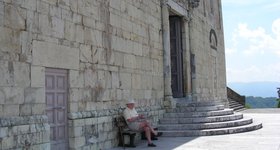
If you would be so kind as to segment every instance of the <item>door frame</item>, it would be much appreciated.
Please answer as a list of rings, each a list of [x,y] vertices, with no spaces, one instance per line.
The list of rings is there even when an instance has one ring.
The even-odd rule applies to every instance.
[[[49,68],[45,68],[45,90],[46,98],[45,96],[46,108],[46,115],[48,115],[47,112],[49,110],[54,109],[52,110],[56,112],[52,112],[55,113],[60,110],[58,109],[63,109],[64,111],[64,121],[61,125],[65,127],[64,135],[65,137],[64,141],[52,141],[51,136],[50,137],[51,149],[55,149],[54,148],[53,146],[57,144],[63,143],[65,147],[65,150],[67,150],[69,147],[68,124],[68,117],[67,119],[68,111],[69,87],[69,75],[68,70],[63,69]],[[64,80],[65,82],[63,86],[65,86],[63,90],[61,88],[59,91],[59,89],[55,91],[56,90],[48,90],[47,85],[47,77],[48,75],[52,75],[56,76],[55,78],[60,75],[66,78]],[[63,101],[64,105],[63,106],[59,106],[55,104],[54,103],[55,107],[49,108],[48,109],[47,94],[50,93],[53,92],[55,93],[54,96],[58,96],[57,94],[65,92],[65,96]],[[58,83],[53,83],[55,87]],[[57,121],[58,116],[55,117],[56,121]],[[56,78],[55,80],[54,78],[54,82],[57,82]],[[55,125],[59,126],[59,122]],[[52,125],[49,121],[50,125],[51,128],[52,126]],[[57,114],[53,114],[53,116],[55,115],[59,115]],[[53,131],[49,131],[51,135],[51,133]],[[61,150],[63,149],[59,148],[57,149]],[[58,97],[54,99],[57,100]],[[57,150],[56,148],[55,150]],[[58,132],[57,133],[58,135]]]

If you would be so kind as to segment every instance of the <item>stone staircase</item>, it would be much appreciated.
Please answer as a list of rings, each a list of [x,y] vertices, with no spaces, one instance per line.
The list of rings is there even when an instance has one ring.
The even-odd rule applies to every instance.
[[[241,111],[245,110],[246,109],[244,105],[232,99],[228,98],[229,100],[229,108],[233,109],[233,110],[238,112]]]
[[[231,88],[227,87],[227,97],[229,101],[229,108],[231,108],[235,111],[240,111],[245,110],[245,106],[246,100],[245,96],[243,96],[239,94],[233,90]]]
[[[162,132],[162,136],[176,137],[193,136],[201,136],[216,135],[237,133],[250,131],[255,130],[262,128],[262,124],[253,122],[253,119],[245,117],[241,113],[232,111],[233,109],[226,108],[225,109],[223,105],[215,104],[212,102],[198,102],[196,103],[192,102],[184,103],[177,103],[176,108],[168,110],[163,116],[163,118],[159,120],[158,131]]]

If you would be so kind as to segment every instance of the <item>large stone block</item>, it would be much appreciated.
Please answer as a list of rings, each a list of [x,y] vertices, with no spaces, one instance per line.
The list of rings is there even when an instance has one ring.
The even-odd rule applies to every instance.
[[[19,106],[19,110],[20,116],[23,116],[32,115],[32,104],[23,104]]]
[[[120,82],[119,73],[115,72],[113,72],[111,73],[111,77],[112,81],[111,79],[112,83],[110,84],[112,84],[112,88],[119,88],[120,86]]]
[[[0,26],[4,26],[4,15],[0,14]],[[1,7],[1,4],[0,6]],[[0,8],[0,9],[1,9],[2,8]]]
[[[103,40],[102,42],[103,38],[102,40],[103,35],[102,37],[102,32],[98,30],[94,30],[89,28],[85,28],[85,40],[86,44],[89,43],[95,46],[99,47],[103,47]]]
[[[139,74],[132,74],[132,89],[141,89],[142,88],[141,81],[142,83],[141,76],[140,74]]]
[[[70,5],[70,0],[58,0],[58,4],[62,6],[64,7],[62,8],[68,8]]]
[[[20,32],[13,32],[10,28],[6,28],[0,27],[0,42],[1,48],[0,46],[0,51],[6,52],[10,52],[19,53],[21,49],[20,48]]]
[[[37,5],[36,1],[38,0],[21,0],[23,1],[21,6],[24,8],[35,11],[36,9],[36,3]]]
[[[86,141],[85,142],[85,137],[83,136],[81,137],[69,138],[69,147],[75,149],[76,149],[85,145]]]
[[[75,48],[68,47],[51,43],[37,41],[33,41],[33,60],[32,64],[35,65],[47,67],[70,69],[78,70],[79,66],[79,58],[76,56],[79,56],[79,50]]]
[[[85,31],[84,27],[80,25],[76,25],[76,41],[80,43],[82,43],[86,42],[86,37],[85,36],[87,35],[84,35],[88,32],[86,31]]]
[[[3,100],[0,100],[1,103],[2,101],[2,104],[23,104],[24,100],[24,97],[23,88],[15,87],[0,87],[0,98]]]
[[[66,7],[68,9],[62,9],[62,17],[64,20],[71,21],[73,20],[73,12]]]
[[[44,34],[44,35],[53,36],[59,38],[63,38],[64,36],[64,21],[56,17],[51,17],[47,15],[41,14],[39,14],[39,28],[40,32]]]
[[[40,115],[45,114],[46,104],[44,103],[42,104],[34,104],[32,108],[32,115]]]
[[[49,12],[49,4],[43,1],[37,1],[37,12],[39,12],[43,14],[48,14]]]
[[[97,71],[92,68],[88,68],[84,71],[84,75],[85,85],[83,86],[88,87],[92,88],[95,87],[98,82],[96,81],[98,81],[97,78],[98,80],[97,75]],[[103,86],[102,88],[104,88]]]
[[[51,25],[50,26],[51,22],[51,17],[50,17],[47,15],[43,14],[39,14],[38,19],[39,17],[39,23],[38,21],[39,25],[39,29],[40,33],[42,33],[44,35],[50,36],[52,32]]]
[[[59,7],[57,6],[59,5],[50,5],[50,11],[49,15],[53,17],[60,18],[61,18],[61,13],[62,15],[61,10],[63,8]]]
[[[76,37],[76,26],[75,24],[71,22],[65,21],[64,34],[65,38],[70,41],[75,41]]]
[[[73,127],[69,128],[69,136],[70,138],[79,137],[83,135],[83,128],[85,127],[80,127],[82,126],[78,127]]]
[[[131,84],[132,80],[131,82],[132,78],[131,80],[131,74],[127,73],[120,73],[120,88],[123,89],[131,89]]]
[[[3,111],[3,116],[19,116],[19,105],[11,104],[6,104],[5,106],[4,104]]]
[[[82,15],[75,13],[73,13],[73,23],[80,24],[82,24]]]
[[[77,102],[82,100],[82,89],[76,88],[71,88],[69,91],[69,98],[70,102]]]
[[[69,2],[70,6],[70,8],[73,12],[77,13],[78,11],[78,1],[74,0],[70,0]]]
[[[69,70],[69,84],[70,88],[82,88],[84,85],[84,77],[81,71],[71,70]]]
[[[14,142],[15,140],[13,136],[9,136],[11,137],[6,137],[2,139],[1,143],[2,149],[5,149],[3,150],[8,149],[12,149],[14,146]]]
[[[12,70],[14,69],[10,66],[14,66],[12,64],[12,62],[2,61],[0,61],[0,86],[12,86],[14,84],[14,80],[13,75],[14,72]],[[0,100],[1,102],[1,98]]]
[[[26,62],[30,63],[32,61],[31,46],[32,40],[33,36],[32,38],[32,34],[33,33],[29,32],[22,31],[20,34],[20,40],[21,48],[20,61],[22,62]]]
[[[134,55],[125,54],[124,57],[124,67],[135,69],[136,67],[136,59]]]
[[[91,46],[89,45],[85,45],[81,44],[80,47],[80,61],[90,63],[94,62],[91,60],[93,59],[92,56]]]
[[[31,87],[45,87],[45,69],[44,67],[32,66],[31,67]]]
[[[51,20],[51,28],[52,34],[54,37],[63,38],[64,36],[64,21],[61,19],[54,17],[52,17]]]
[[[25,88],[24,93],[25,99],[25,103],[30,103],[28,104],[32,103],[34,104],[37,103],[45,103],[45,88]]]
[[[16,62],[14,62],[13,65],[14,76],[14,80],[15,86],[21,87],[25,87],[30,86],[30,65],[26,63]]]
[[[52,5],[57,5],[58,0],[41,0]]]
[[[26,27],[25,21],[26,17],[26,12],[22,9],[19,7],[18,7],[11,5],[5,5],[4,20],[4,22],[5,26],[11,28],[20,30],[24,30]]]

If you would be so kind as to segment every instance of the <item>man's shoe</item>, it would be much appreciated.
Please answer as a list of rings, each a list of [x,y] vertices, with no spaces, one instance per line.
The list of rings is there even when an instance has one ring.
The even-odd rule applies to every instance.
[[[148,147],[156,147],[156,145],[152,143],[148,144]]]

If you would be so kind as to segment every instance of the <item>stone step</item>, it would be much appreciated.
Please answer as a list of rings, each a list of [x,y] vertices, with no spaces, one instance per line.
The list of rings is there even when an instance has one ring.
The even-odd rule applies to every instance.
[[[220,128],[224,128],[238,126],[246,125],[252,123],[252,119],[250,118],[242,118],[242,119],[230,121],[223,122],[205,123],[201,123],[183,124],[159,124],[158,127],[159,130],[196,130],[209,129]]]
[[[229,100],[229,103],[240,103],[234,100]]]
[[[205,106],[201,107],[191,106],[177,106],[176,108],[172,109],[168,109],[167,112],[201,112],[212,111],[223,110],[225,108],[224,105],[216,105],[212,106]]]
[[[233,101],[228,103],[230,104],[228,105],[232,105],[237,104],[242,105],[240,103]]]
[[[171,130],[173,131],[167,130],[163,131],[159,130],[159,132],[162,132],[162,136],[167,137],[182,137],[199,136],[207,136],[216,135],[229,134],[245,132],[256,130],[262,128],[262,124],[260,123],[254,123],[250,124],[241,126],[225,128],[214,129],[196,130]]]
[[[242,106],[236,106],[231,108],[235,111],[236,111],[240,109],[243,109],[245,107],[241,105]]]
[[[209,101],[205,102],[201,101],[202,102],[188,102],[184,101],[180,100],[182,101],[177,101],[177,102],[176,106],[179,107],[181,106],[186,107],[196,107],[211,106],[220,105],[220,103],[218,102]]]
[[[239,113],[235,113],[235,114],[220,116],[202,117],[181,118],[175,117],[167,117],[160,119],[160,124],[181,124],[198,123],[203,123],[218,122],[231,121],[241,119],[243,118],[243,114]]]
[[[231,107],[229,108],[242,106],[245,107],[243,105],[239,104],[233,104],[228,106]]]
[[[168,118],[173,117],[171,118],[177,117],[181,118],[188,117],[206,117],[215,116],[230,115],[234,113],[233,109],[225,108],[227,109],[214,111],[202,112],[197,112],[181,113],[166,113],[162,116],[165,118]]]
[[[236,109],[235,112],[241,112],[247,109],[248,108],[242,107],[244,108]]]

